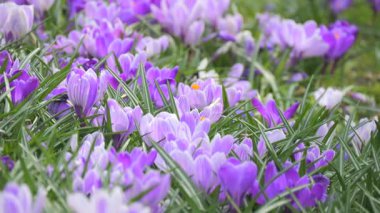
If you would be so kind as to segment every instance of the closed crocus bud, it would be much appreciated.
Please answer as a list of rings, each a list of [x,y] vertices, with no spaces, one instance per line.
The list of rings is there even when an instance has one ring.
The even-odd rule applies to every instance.
[[[18,39],[32,30],[34,13],[33,6],[29,5],[18,5],[12,2],[7,2],[9,3],[4,3],[0,4],[0,33],[2,33],[6,40],[6,41],[10,41]]]
[[[201,38],[205,29],[205,25],[204,22],[200,21],[195,21],[197,22],[192,23],[189,27],[185,33],[185,37],[184,39],[186,44],[190,45],[194,45],[198,44],[201,40]]]
[[[95,72],[91,69],[85,71],[81,69],[74,68],[70,74],[67,79],[67,91],[69,100],[74,106],[76,112],[78,116],[82,117],[88,114],[95,103],[99,101],[103,96],[107,86],[107,84],[105,72],[101,72],[100,76],[98,77]]]

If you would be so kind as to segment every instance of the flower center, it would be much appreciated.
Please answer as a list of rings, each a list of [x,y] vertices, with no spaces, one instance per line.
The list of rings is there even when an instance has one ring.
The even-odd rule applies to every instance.
[[[339,39],[340,38],[340,34],[337,32],[335,32],[334,35],[335,39]]]
[[[200,89],[200,85],[195,83],[191,85],[191,88],[194,90],[199,90]]]
[[[207,118],[205,116],[201,116],[200,119],[200,121],[203,121]]]

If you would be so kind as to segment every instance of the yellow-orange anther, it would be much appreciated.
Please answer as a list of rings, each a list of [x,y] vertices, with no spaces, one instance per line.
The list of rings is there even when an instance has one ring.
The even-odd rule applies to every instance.
[[[202,121],[203,121],[207,118],[205,116],[201,116],[200,119]]]
[[[337,32],[335,32],[334,35],[335,39],[339,39],[340,38],[340,34]]]
[[[200,89],[200,85],[195,83],[191,85],[191,88],[194,90],[199,90]]]

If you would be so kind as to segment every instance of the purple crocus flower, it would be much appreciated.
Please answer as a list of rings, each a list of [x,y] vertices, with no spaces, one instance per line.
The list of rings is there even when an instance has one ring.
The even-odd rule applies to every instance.
[[[97,76],[95,72],[91,69],[86,71],[78,68],[74,68],[67,78],[67,92],[69,100],[74,106],[76,112],[78,116],[83,117],[87,115],[92,107],[97,102],[102,98],[107,87],[107,83],[106,79],[105,72],[101,72],[100,77]]]
[[[313,182],[311,182],[310,178],[307,176],[300,177],[297,170],[292,165],[290,162],[285,163],[284,168],[286,171],[284,174],[278,175],[278,171],[274,162],[269,162],[266,167],[264,177],[266,188],[264,192],[266,196],[260,195],[257,201],[259,204],[263,204],[273,199],[282,193],[297,187],[301,187],[302,188],[292,192],[295,197],[299,202],[295,202],[293,197],[289,195],[287,198],[291,200],[292,205],[296,208],[299,208],[298,203],[304,208],[309,207],[316,205],[316,202],[319,201],[323,202],[326,198],[327,189],[329,184],[329,180],[325,177],[321,175],[312,176]]]
[[[338,14],[344,11],[349,8],[352,4],[352,0],[329,0],[330,9],[336,14]]]
[[[46,193],[44,190],[40,189],[35,199],[33,199],[32,195],[27,185],[19,185],[15,183],[8,183],[0,194],[0,212],[25,212],[38,213],[42,213],[45,207],[46,197]]]
[[[37,89],[39,85],[39,81],[36,77],[29,75],[26,70],[19,70],[19,64],[18,60],[13,61],[10,55],[7,51],[0,52],[0,63],[1,63],[0,67],[3,67],[5,65],[5,71],[3,75],[0,75],[0,85],[5,83],[5,77],[10,81],[9,85],[12,90],[11,93],[11,97],[12,103],[16,105],[20,103],[30,95],[33,91]]]
[[[373,9],[373,11],[377,13],[378,12],[380,11],[380,0],[368,0],[368,1],[371,5]]]
[[[228,76],[224,81],[224,85],[225,85],[227,89],[226,90],[229,103],[230,106],[235,106],[238,102],[246,100],[249,100],[255,97],[257,93],[256,91],[252,89],[251,84],[249,81],[244,80],[240,80],[242,77],[244,70],[244,66],[241,64],[235,64],[231,69],[231,70],[228,75]]]
[[[328,28],[324,27],[321,28],[321,34],[325,42],[329,44],[329,50],[326,54],[326,57],[330,60],[337,60],[344,56],[345,53],[351,48],[355,41],[358,33],[358,29],[355,25],[351,25],[348,21],[341,21],[339,20],[329,26]]]
[[[320,34],[320,29],[315,21],[308,21],[303,24],[299,24],[291,20],[284,20],[282,23],[281,28],[278,29],[277,33],[279,33],[279,37],[285,46],[292,49],[291,57],[294,59],[308,58],[313,57],[323,56],[327,52],[329,47],[327,43],[323,40]]]
[[[237,14],[233,15],[228,15],[224,18],[218,20],[218,30],[220,31],[219,34],[220,38],[227,41],[234,41],[236,40],[235,36],[242,30],[243,24],[243,18],[240,14]]]
[[[123,81],[127,81],[132,79],[137,76],[136,75],[138,70],[141,65],[147,70],[151,68],[151,64],[147,62],[146,55],[144,54],[139,54],[135,55],[135,56],[129,53],[127,53],[119,56],[118,59],[117,59],[121,69],[120,71],[118,67],[114,57],[109,57],[107,61],[107,64],[111,70],[115,72],[115,73],[119,73],[120,77]],[[109,75],[109,81],[111,86],[115,89],[117,89],[119,85],[119,83],[116,78],[112,77],[114,76]]]
[[[222,188],[224,191],[224,193],[228,193],[233,199],[237,205],[241,205],[243,200],[244,196],[248,194],[257,181],[256,179],[257,171],[257,167],[254,163],[250,161],[246,161],[241,163],[237,160],[231,157],[219,170],[219,175],[221,183]]]
[[[169,46],[169,37],[164,35],[156,39],[155,39],[151,37],[145,37],[140,40],[137,44],[136,49],[136,51],[140,53],[144,53],[147,57],[151,57],[155,55],[159,55],[160,53],[165,51]]]
[[[304,72],[299,72],[292,74],[289,80],[288,81],[288,82],[293,83],[302,81],[308,78],[308,75]]]
[[[125,27],[123,23],[118,19],[112,22],[106,19],[102,19],[102,20],[90,22],[84,26],[82,30],[78,31],[79,30],[71,31],[68,36],[69,37],[59,36],[56,43],[55,48],[60,49],[64,51],[69,54],[72,54],[74,50],[78,47],[82,38],[87,38],[83,40],[83,45],[79,48],[79,52],[81,56],[90,56],[100,58],[106,57],[105,56],[110,53],[114,53],[117,57],[125,53],[129,52],[134,44],[134,39],[127,36],[124,29]]]
[[[67,2],[69,10],[70,18],[73,18],[76,14],[84,9],[86,2],[86,0],[68,0]]]
[[[150,94],[151,98],[158,107],[162,107],[164,105],[163,102],[162,98],[158,89],[156,83],[157,82],[167,101],[170,98],[169,93],[168,82],[172,92],[175,93],[176,89],[176,83],[175,78],[177,74],[179,69],[178,67],[170,68],[166,68],[160,69],[155,67],[151,67],[150,69],[146,71],[146,76]]]
[[[103,187],[107,183],[111,188],[121,186],[125,189],[124,198],[124,202],[127,203],[140,196],[140,201],[153,209],[157,209],[159,204],[166,196],[170,187],[170,175],[163,175],[159,172],[154,170],[148,169],[152,165],[156,158],[157,154],[154,150],[148,153],[144,152],[139,148],[135,148],[130,152],[119,152],[112,148],[108,150],[105,146],[104,136],[100,133],[96,132],[85,137],[78,149],[78,142],[75,136],[70,143],[72,150],[66,154],[66,159],[71,160],[68,167],[72,172],[73,185],[74,191],[82,193],[91,196],[96,196],[97,191]]]
[[[191,108],[196,108],[200,110],[201,110],[207,106],[218,100],[222,100],[222,89],[221,85],[217,84],[215,80],[211,79],[204,80],[206,81],[199,80],[194,83],[190,86],[180,83],[178,86],[178,96],[184,96],[188,98],[190,105]]]
[[[3,23],[0,27],[0,33],[4,36],[7,41],[17,40],[32,30],[33,23],[34,17],[34,13],[33,6],[29,5],[18,5],[12,2],[5,3],[0,3],[0,23]]]
[[[265,107],[257,98],[253,98],[252,103],[253,105],[262,116],[265,120],[269,127],[273,127],[277,125],[282,123],[282,120],[279,113],[279,109],[277,108],[276,103],[274,100],[270,100],[266,103]],[[298,108],[299,104],[297,101],[296,103],[291,106],[285,111],[283,113],[284,116],[287,120],[292,118],[295,114]]]
[[[10,88],[14,88],[11,92],[12,102],[16,105],[20,103],[30,95],[33,91],[37,89],[39,85],[39,81],[38,78],[29,75],[26,71],[22,70],[20,70],[15,72],[9,77],[13,77],[17,76],[16,79],[12,80],[10,83]],[[1,79],[0,77],[0,84],[3,80],[2,77]]]
[[[14,165],[14,161],[8,156],[1,156],[0,159],[0,163],[1,163],[8,168],[9,171],[13,170]]]

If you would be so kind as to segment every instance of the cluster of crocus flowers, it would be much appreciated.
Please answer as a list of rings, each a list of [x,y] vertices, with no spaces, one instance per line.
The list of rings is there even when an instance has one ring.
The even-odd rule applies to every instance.
[[[243,19],[241,15],[237,13],[232,15],[225,15],[230,5],[230,0],[204,0],[190,1],[182,0],[178,1],[164,0],[158,5],[152,5],[152,15],[164,29],[173,35],[180,38],[186,45],[196,45],[211,38],[216,36],[226,41],[235,41],[242,40],[242,37],[245,37],[242,32],[243,24]],[[206,35],[207,31],[212,31],[212,33]],[[209,30],[208,26],[212,26]]]
[[[125,201],[131,202],[140,196],[139,203],[152,209],[158,210],[160,206],[160,202],[165,198],[169,190],[170,184],[170,176],[150,168],[155,160],[157,153],[154,151],[147,153],[138,148],[133,149],[131,152],[118,152],[115,148],[107,149],[103,134],[97,132],[88,135],[83,139],[80,145],[75,135],[70,142],[72,150],[66,154],[66,158],[70,163],[68,165],[73,183],[73,190],[84,195],[96,196],[90,199],[96,199],[97,195],[97,191],[107,186],[106,183],[108,183],[110,188],[116,190],[120,187],[124,187],[123,196],[119,198]]]
[[[130,52],[135,45],[137,52],[142,52],[148,55],[149,57],[154,55],[159,54],[167,49],[169,45],[169,40],[167,36],[163,36],[157,39],[150,37],[145,38],[138,33],[128,33],[126,30],[128,22],[132,21],[133,17],[125,17],[124,9],[128,9],[129,4],[137,6],[143,3],[134,3],[134,1],[124,1],[107,3],[100,1],[90,1],[83,3],[83,11],[80,13],[82,18],[77,23],[83,28],[80,30],[74,30],[69,33],[68,36],[58,36],[55,48],[69,54],[74,53],[75,49],[79,46],[79,52],[81,56],[88,57],[102,58],[108,54],[112,53],[118,57],[122,54]],[[145,2],[143,8],[147,7],[148,2]],[[124,19],[128,19],[130,21],[125,21]],[[82,40],[83,44],[80,45]]]
[[[10,94],[12,102],[16,105],[20,103],[30,95],[34,91],[38,88],[39,84],[38,78],[33,76],[28,73],[27,68],[22,70],[19,66],[19,61],[17,60],[13,61],[11,55],[6,51],[0,52],[0,61],[1,65],[0,67],[4,67],[4,73],[0,77],[0,87],[1,91],[10,90]],[[6,87],[8,83],[9,88]]]
[[[149,114],[144,116],[140,123],[140,134],[143,135],[147,145],[151,145],[152,141],[158,142],[170,156],[174,159],[200,190],[206,193],[213,193],[215,189],[221,186],[220,197],[222,200],[227,200],[227,196],[231,197],[237,205],[242,205],[244,199],[248,199],[258,197],[257,203],[263,204],[286,192],[294,188],[296,197],[288,196],[294,206],[297,208],[313,206],[319,201],[323,202],[326,198],[327,189],[329,185],[329,179],[321,174],[309,176],[308,174],[300,177],[298,169],[301,162],[292,163],[287,161],[283,166],[289,170],[282,175],[278,175],[278,171],[276,165],[272,162],[265,166],[265,186],[260,186],[257,176],[258,167],[251,159],[253,155],[252,150],[253,145],[251,139],[246,139],[241,143],[231,135],[222,136],[216,135],[211,141],[208,137],[208,133],[210,126],[210,121],[208,118],[202,119],[195,111],[185,114],[184,112],[179,121],[176,115],[164,112],[159,114],[155,117]],[[321,154],[318,148],[310,147],[307,151],[307,164],[311,168],[307,171],[311,172],[326,165],[333,160],[335,152],[331,151],[326,151]],[[159,156],[155,162],[158,167],[166,172],[171,170]],[[301,146],[294,150],[296,156],[300,159],[299,150],[303,150],[305,146]],[[297,201],[301,201],[302,206],[297,207]],[[278,136],[274,136],[271,140],[276,140]],[[232,157],[232,153],[235,153],[237,157]],[[282,133],[285,139],[286,135]]]
[[[297,23],[293,20],[289,19],[282,19],[281,17],[265,13],[258,16],[259,23],[263,31],[267,37],[266,45],[272,45],[277,46],[284,50],[284,49],[289,48],[291,51],[291,57],[295,60],[306,58],[322,56],[326,53],[329,47],[324,41],[320,33],[320,29],[316,22],[311,20],[304,23],[303,24]]]
[[[280,17],[266,13],[258,16],[258,19],[263,32],[266,36],[265,45],[271,48],[274,46],[278,46],[282,50],[289,48],[291,51],[290,58],[291,56],[291,65],[301,59],[313,57],[324,57],[330,61],[334,61],[340,59],[353,45],[356,39],[358,31],[356,27],[346,21],[338,21],[332,24],[328,27],[324,26],[318,26],[315,21],[308,21],[303,24],[299,24],[292,20],[287,19],[283,19]]]

